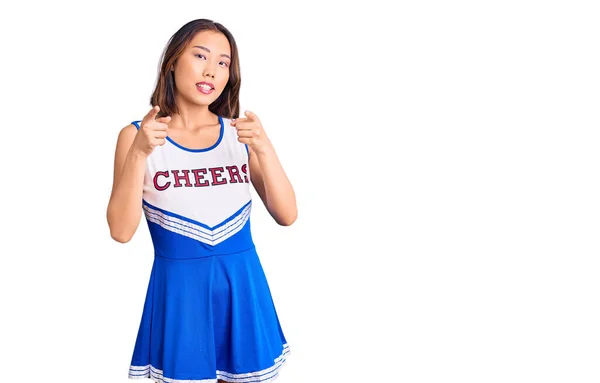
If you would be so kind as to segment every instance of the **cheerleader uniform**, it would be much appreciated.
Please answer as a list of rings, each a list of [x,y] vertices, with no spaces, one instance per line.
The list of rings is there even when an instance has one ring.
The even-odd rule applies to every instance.
[[[217,142],[207,149],[188,149],[168,138],[163,146],[157,146],[147,160],[143,191],[143,209],[154,247],[154,258],[140,324],[129,370],[129,379],[150,378],[156,382],[179,383],[213,383],[220,379],[228,382],[251,383],[269,382],[276,378],[290,351],[280,325],[266,278],[253,242],[250,228],[251,196],[247,146],[237,141],[237,134],[229,119],[219,117],[220,133]],[[133,121],[139,130],[141,121]]]

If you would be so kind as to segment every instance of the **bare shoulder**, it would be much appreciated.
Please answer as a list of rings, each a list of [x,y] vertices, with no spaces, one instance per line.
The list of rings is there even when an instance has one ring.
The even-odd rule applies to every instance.
[[[115,153],[115,162],[121,167],[125,159],[127,153],[131,147],[133,143],[137,133],[137,127],[132,123],[123,127],[119,132],[116,144]]]
[[[132,123],[125,126],[120,130],[119,135],[119,139],[123,138],[125,139],[129,138],[133,138],[137,133],[137,127]]]
[[[113,193],[117,184],[125,162],[128,153],[134,141],[135,137],[137,133],[137,127],[132,123],[123,127],[119,132],[115,149],[113,183]]]
[[[136,126],[132,123],[123,127],[119,132],[117,140],[117,147],[122,148],[120,147],[125,147],[129,148],[135,137],[138,131]]]

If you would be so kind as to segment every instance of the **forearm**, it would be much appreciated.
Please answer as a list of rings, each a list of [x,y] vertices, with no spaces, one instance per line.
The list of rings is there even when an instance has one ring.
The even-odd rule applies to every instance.
[[[262,171],[262,180],[265,192],[266,205],[269,212],[280,225],[290,225],[297,219],[297,209],[295,193],[291,184],[280,162],[274,149],[272,148],[263,152],[256,153],[258,162]]]
[[[140,222],[142,211],[143,184],[145,172],[146,158],[143,154],[130,150],[126,158],[119,181],[110,199],[107,211],[107,218],[112,238],[119,242],[125,243],[129,241],[133,236]]]

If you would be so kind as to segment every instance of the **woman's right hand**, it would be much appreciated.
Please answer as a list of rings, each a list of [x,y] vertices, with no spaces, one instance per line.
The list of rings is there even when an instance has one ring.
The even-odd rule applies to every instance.
[[[158,106],[154,106],[143,119],[140,125],[140,127],[134,139],[133,146],[136,150],[142,153],[146,156],[149,156],[153,151],[155,147],[164,145],[168,134],[168,123],[172,120],[170,116],[155,118],[161,108]]]

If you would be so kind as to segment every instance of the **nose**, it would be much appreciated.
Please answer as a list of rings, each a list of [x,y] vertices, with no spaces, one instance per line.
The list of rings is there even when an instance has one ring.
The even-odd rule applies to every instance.
[[[215,72],[211,67],[207,65],[204,70],[204,76],[207,77],[214,78],[215,76]]]

